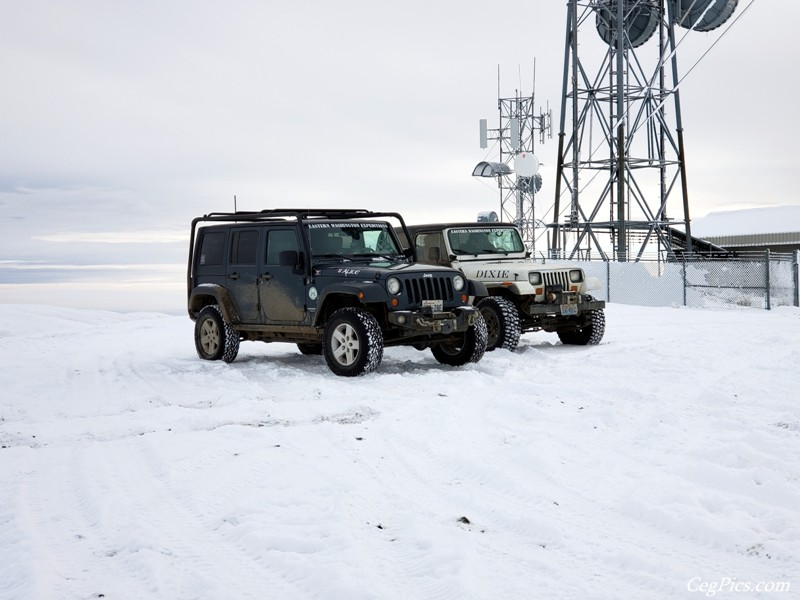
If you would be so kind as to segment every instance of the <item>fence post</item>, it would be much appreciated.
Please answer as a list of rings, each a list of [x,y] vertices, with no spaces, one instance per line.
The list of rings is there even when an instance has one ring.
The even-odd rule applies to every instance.
[[[770,251],[768,247],[765,251],[765,291],[766,309],[771,311],[770,284]]]
[[[606,261],[607,289],[607,301],[611,303],[611,296],[610,292],[611,286],[610,260],[607,259]]]
[[[800,251],[795,251],[794,254],[793,270],[794,294],[794,303],[793,303],[795,307],[800,307]]]
[[[683,280],[683,307],[687,306],[687,287],[688,283],[687,272],[687,263],[686,256],[685,254],[682,256],[683,260],[683,274],[682,272]]]

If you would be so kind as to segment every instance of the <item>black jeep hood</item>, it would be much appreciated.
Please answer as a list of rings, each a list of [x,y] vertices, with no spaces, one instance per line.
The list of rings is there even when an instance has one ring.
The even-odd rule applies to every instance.
[[[338,261],[336,265],[322,265],[314,267],[314,275],[318,277],[337,277],[362,280],[372,280],[383,279],[392,275],[420,275],[424,273],[456,273],[453,269],[437,265],[431,265],[400,263],[390,263],[385,261],[365,262],[352,261],[354,262],[344,264]]]

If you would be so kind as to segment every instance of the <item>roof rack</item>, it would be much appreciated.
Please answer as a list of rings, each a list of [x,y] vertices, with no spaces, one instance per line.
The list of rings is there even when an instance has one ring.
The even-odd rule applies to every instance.
[[[399,214],[394,212],[376,212],[363,209],[328,209],[314,208],[302,209],[276,208],[257,211],[218,212],[210,213],[196,219],[198,221],[257,221],[291,217],[299,219],[318,218],[338,218],[345,219],[362,218],[393,217],[402,220]]]

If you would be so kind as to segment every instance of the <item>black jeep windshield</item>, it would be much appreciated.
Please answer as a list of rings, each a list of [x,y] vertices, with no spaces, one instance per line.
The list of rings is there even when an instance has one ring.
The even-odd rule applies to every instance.
[[[450,246],[454,254],[459,255],[497,254],[506,255],[513,253],[523,252],[525,248],[517,230],[512,228],[470,227],[464,228],[450,229],[447,233]]]
[[[381,257],[394,259],[397,255],[401,254],[390,232],[388,223],[376,222],[344,222],[342,223],[311,223],[307,224],[312,253],[314,257],[328,257],[352,259],[371,259]]]

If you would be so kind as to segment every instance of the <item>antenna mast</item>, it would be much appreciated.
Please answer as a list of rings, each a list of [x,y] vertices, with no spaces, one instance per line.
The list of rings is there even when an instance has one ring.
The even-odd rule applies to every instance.
[[[520,229],[524,243],[535,254],[537,239],[547,234],[546,224],[535,216],[535,195],[541,190],[542,178],[538,171],[539,164],[533,152],[536,136],[542,144],[550,135],[551,111],[535,113],[534,104],[535,89],[530,96],[524,96],[517,89],[514,97],[504,99],[500,95],[500,82],[498,65],[498,96],[499,128],[490,130],[485,119],[481,119],[481,148],[487,148],[489,139],[499,142],[499,163],[480,162],[473,172],[473,176],[496,177],[500,196],[500,220],[513,223]]]

